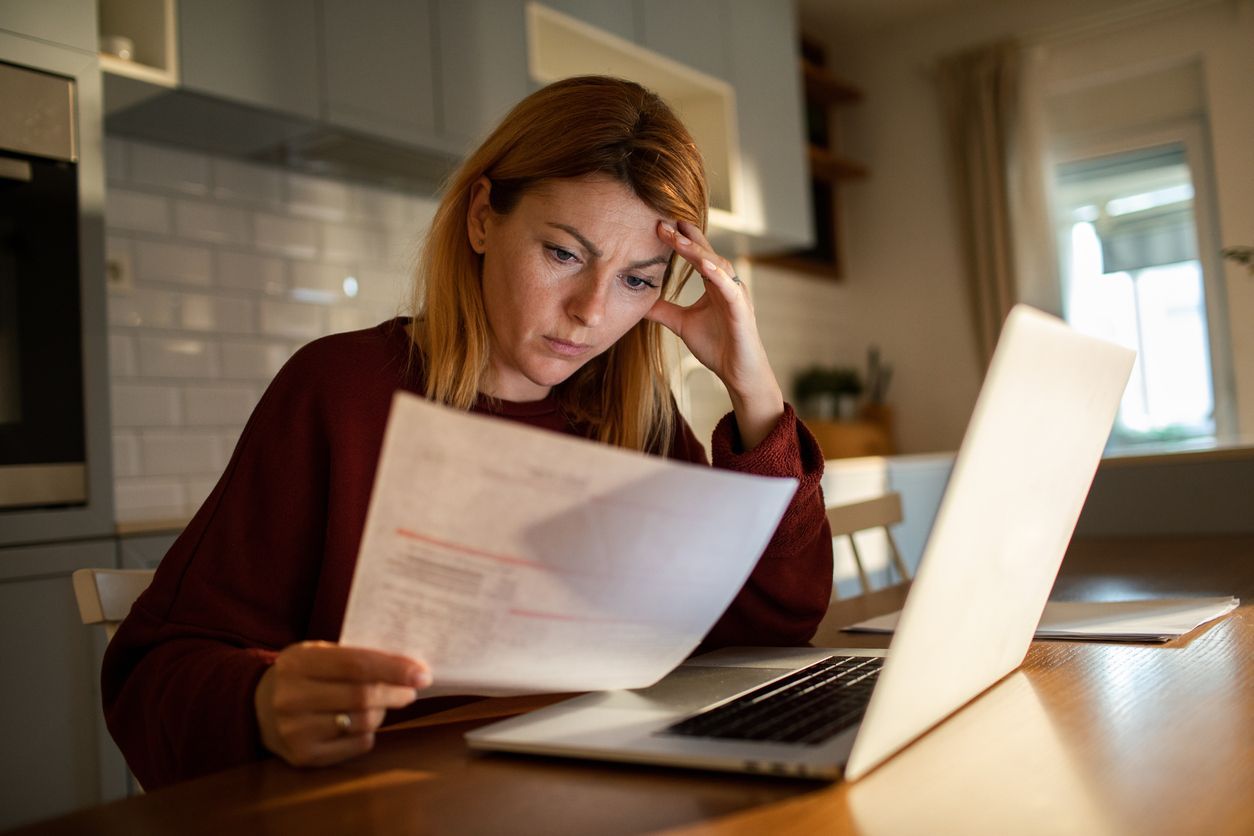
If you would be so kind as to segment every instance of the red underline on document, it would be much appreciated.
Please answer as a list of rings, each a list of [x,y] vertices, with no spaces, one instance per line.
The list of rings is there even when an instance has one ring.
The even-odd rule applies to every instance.
[[[430,543],[453,551],[485,558],[505,563],[550,571],[556,570],[539,562],[509,555],[505,555],[478,549],[467,545],[443,540],[406,529],[398,528],[395,533],[405,538]]]

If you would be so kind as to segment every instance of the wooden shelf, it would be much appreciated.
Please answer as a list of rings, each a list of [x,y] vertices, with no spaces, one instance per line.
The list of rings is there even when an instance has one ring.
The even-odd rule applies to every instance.
[[[844,179],[858,179],[867,176],[868,170],[863,164],[835,154],[830,151],[811,145],[808,149],[808,157],[811,175],[815,179],[832,182]]]
[[[859,102],[863,95],[860,89],[837,78],[825,69],[807,61],[803,61],[802,65],[804,84],[807,97],[825,105],[837,105]]]

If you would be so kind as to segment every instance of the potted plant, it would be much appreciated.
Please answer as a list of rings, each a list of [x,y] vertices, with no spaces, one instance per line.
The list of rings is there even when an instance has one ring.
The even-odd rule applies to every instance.
[[[804,415],[822,420],[851,420],[856,417],[858,398],[863,393],[863,385],[857,370],[845,367],[815,365],[801,370],[794,380],[794,396],[798,407]]]

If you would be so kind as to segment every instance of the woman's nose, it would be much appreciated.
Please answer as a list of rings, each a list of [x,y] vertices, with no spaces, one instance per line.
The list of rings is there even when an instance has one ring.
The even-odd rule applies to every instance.
[[[590,273],[581,279],[581,282],[567,300],[567,313],[586,327],[594,327],[600,324],[604,317],[611,277],[606,277]]]

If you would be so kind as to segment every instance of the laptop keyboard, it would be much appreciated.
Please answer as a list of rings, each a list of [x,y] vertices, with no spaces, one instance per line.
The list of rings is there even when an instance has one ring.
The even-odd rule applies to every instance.
[[[796,743],[817,745],[855,724],[862,718],[883,662],[883,657],[832,656],[769,683],[726,703],[704,710],[665,729],[663,733],[700,737]]]

